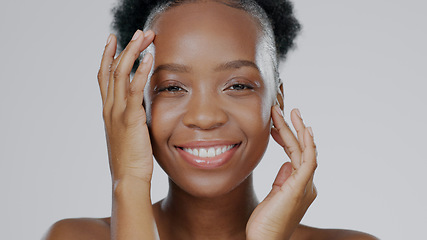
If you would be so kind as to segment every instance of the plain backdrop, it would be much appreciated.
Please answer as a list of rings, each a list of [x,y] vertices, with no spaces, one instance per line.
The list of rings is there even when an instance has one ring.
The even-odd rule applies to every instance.
[[[309,1],[295,1],[295,11],[304,28],[297,41],[297,49],[291,52],[286,63],[280,66],[285,89],[285,114],[287,119],[292,108],[298,107],[308,125],[312,126],[319,151],[319,166],[316,172],[315,182],[320,194],[301,221],[305,224],[325,228],[348,228],[369,232],[383,239],[420,239],[424,237],[427,211],[426,174],[426,140],[427,128],[426,98],[427,17],[425,0],[370,0],[348,1],[337,0]],[[0,198],[0,230],[2,239],[40,239],[51,224],[60,219],[78,217],[110,217],[111,189],[101,105],[96,76],[103,48],[110,30],[111,10],[115,0],[37,0],[8,1],[0,3]],[[279,167],[288,158],[272,140],[264,158],[255,172],[256,191],[261,200],[268,192]],[[165,196],[167,189],[167,177],[157,165],[153,177],[152,200],[157,201]]]

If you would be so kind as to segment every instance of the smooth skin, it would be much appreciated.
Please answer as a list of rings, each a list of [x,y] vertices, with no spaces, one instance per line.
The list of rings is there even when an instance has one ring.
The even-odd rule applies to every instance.
[[[159,239],[256,239],[376,239],[364,233],[344,230],[323,230],[299,225],[300,221],[318,193],[312,180],[317,166],[315,145],[311,128],[305,126],[298,109],[293,109],[290,117],[296,132],[296,137],[283,118],[281,107],[273,104],[258,69],[249,63],[255,63],[259,32],[257,24],[247,13],[216,2],[207,2],[186,4],[169,10],[161,15],[150,31],[144,32],[138,30],[124,51],[116,57],[117,38],[111,35],[105,48],[98,77],[101,92],[113,188],[112,218],[96,219],[68,219],[57,222],[51,228],[44,239]],[[237,149],[229,162],[217,168],[208,170],[195,168],[187,164],[179,153],[179,146],[192,141],[209,141],[213,140],[239,143]],[[291,161],[283,164],[267,197],[259,203],[253,190],[252,173],[265,151],[270,132],[276,142],[281,145]],[[153,154],[170,178],[170,188],[167,198],[151,206],[150,192],[153,164]],[[133,62],[153,40],[156,47],[156,60],[148,53],[130,82],[130,76]],[[148,86],[148,95],[144,97],[144,88],[153,63],[155,71]],[[283,106],[282,94],[278,94],[278,102]],[[144,98],[146,107],[141,106]],[[275,128],[270,128],[271,120]]]

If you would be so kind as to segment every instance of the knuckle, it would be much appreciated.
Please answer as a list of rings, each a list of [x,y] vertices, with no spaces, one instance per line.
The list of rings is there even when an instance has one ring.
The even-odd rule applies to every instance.
[[[141,92],[132,84],[130,84],[129,87],[128,93],[130,97],[134,96],[139,94]]]
[[[312,147],[315,148],[317,148],[317,146],[315,142],[313,141]]]
[[[313,186],[312,194],[311,195],[311,199],[310,199],[312,203],[316,198],[317,198],[318,194],[317,190],[315,186]]]
[[[109,66],[108,71],[110,75],[112,71],[113,73],[116,68],[117,66],[118,61],[117,63],[118,59],[115,59],[111,65]]]
[[[313,170],[313,171],[317,169],[318,165],[317,161],[313,161],[311,164],[311,166]]]
[[[104,75],[102,69],[99,69],[98,73],[97,74],[97,78],[99,83],[101,83],[103,81],[103,77]]]
[[[97,74],[98,83],[100,84],[100,85],[109,80],[109,78],[110,72],[108,71],[103,70],[105,69],[99,69],[98,73]]]
[[[310,204],[313,203],[316,198],[316,195],[314,194],[310,194],[310,196],[308,200]]]
[[[114,72],[113,75],[115,79],[116,79],[120,78],[123,74],[122,73],[122,69],[121,71],[118,67]]]
[[[291,146],[289,146],[287,147],[288,151],[292,154],[300,153],[301,151],[300,147],[295,145]]]

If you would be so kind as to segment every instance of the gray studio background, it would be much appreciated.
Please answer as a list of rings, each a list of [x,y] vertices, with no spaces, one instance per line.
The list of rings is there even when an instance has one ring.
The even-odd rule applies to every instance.
[[[324,0],[324,1],[295,1],[296,14],[305,28],[298,40],[298,49],[290,53],[288,60],[281,68],[281,76],[285,83],[286,118],[292,108],[299,107],[307,123],[312,126],[319,151],[319,165],[314,179],[320,194],[303,219],[304,224],[327,228],[348,228],[369,232],[383,239],[420,239],[424,236],[427,210],[426,175],[426,137],[427,133],[426,94],[427,18],[425,1],[369,0],[352,1]],[[100,59],[109,30],[113,0],[72,1],[54,0],[10,0],[0,2],[0,215],[0,231],[3,239],[40,239],[52,223],[63,218],[109,216],[111,203],[110,180],[99,93],[96,76]],[[280,165],[286,158],[281,149],[272,141],[264,158],[255,173],[256,189],[260,199],[267,194]],[[157,202],[167,193],[167,178],[156,165],[153,181],[152,198]]]

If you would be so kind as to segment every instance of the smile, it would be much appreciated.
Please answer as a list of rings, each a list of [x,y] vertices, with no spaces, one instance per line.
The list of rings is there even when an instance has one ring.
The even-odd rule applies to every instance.
[[[210,158],[218,156],[228,151],[237,145],[238,144],[234,144],[232,145],[222,146],[206,148],[182,148],[184,151],[192,155],[205,158]]]
[[[226,164],[232,157],[237,150],[241,143],[233,144],[222,142],[194,142],[183,146],[176,146],[177,151],[185,161],[194,167],[201,169],[212,169],[220,167]]]

